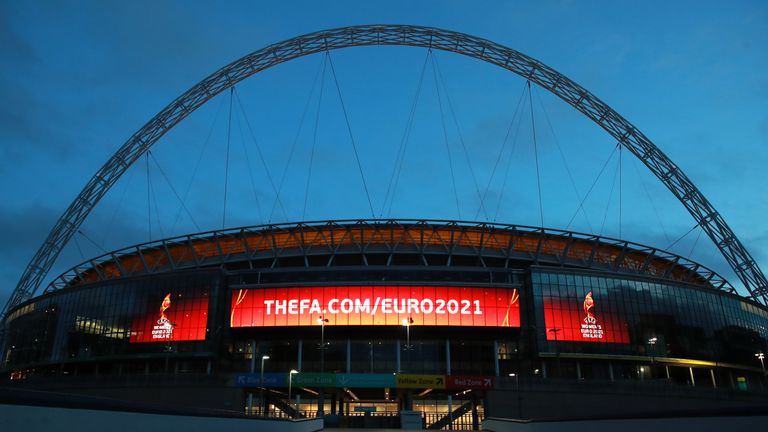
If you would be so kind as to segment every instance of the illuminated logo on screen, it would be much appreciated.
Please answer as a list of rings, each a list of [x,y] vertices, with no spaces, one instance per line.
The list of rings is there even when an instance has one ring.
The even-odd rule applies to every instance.
[[[581,335],[586,339],[604,339],[604,332],[601,325],[597,321],[596,317],[592,313],[595,303],[592,296],[591,290],[584,298],[583,307],[586,317],[582,320],[584,321],[581,325]]]
[[[186,291],[167,293],[164,297],[160,297],[161,293],[147,296],[145,312],[135,315],[131,326],[130,343],[145,343],[154,342],[159,343],[179,341],[202,340],[206,339],[208,316],[208,291],[186,293]]]
[[[552,341],[604,342],[609,343],[629,343],[629,335],[626,321],[621,313],[609,312],[605,310],[604,306],[607,302],[605,298],[599,297],[595,298],[593,291],[587,291],[582,297],[560,296],[553,295],[544,298],[544,317],[546,328],[546,339]]]
[[[171,298],[170,293],[166,295],[161,304],[160,311],[160,316],[153,328],[151,335],[152,339],[172,339],[174,325],[168,318],[165,312],[171,305]]]
[[[336,286],[240,289],[232,292],[231,315],[231,327],[309,326],[317,323],[316,319],[320,316],[328,320],[326,325],[399,325],[405,320],[412,320],[414,325],[449,326],[520,327],[519,293],[517,289],[505,288],[434,286],[399,286]]]

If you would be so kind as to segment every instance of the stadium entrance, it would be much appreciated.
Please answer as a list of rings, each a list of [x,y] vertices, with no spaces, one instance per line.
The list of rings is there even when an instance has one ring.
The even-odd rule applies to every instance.
[[[420,428],[429,429],[478,430],[484,416],[484,391],[465,390],[458,392],[431,389],[411,390],[400,390],[389,388],[342,388],[323,391],[323,399],[320,398],[320,390],[303,387],[298,389],[265,389],[251,388],[245,390],[246,401],[253,397],[253,406],[247,406],[245,411],[255,416],[286,418],[316,418],[321,410],[325,411],[325,423],[327,427],[372,428],[400,428],[404,422],[420,422]],[[289,399],[288,390],[293,391]]]

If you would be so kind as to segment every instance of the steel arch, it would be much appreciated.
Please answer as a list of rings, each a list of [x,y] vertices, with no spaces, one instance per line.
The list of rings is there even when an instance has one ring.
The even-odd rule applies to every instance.
[[[401,25],[368,25],[341,28],[311,33],[271,45],[247,55],[210,75],[177,98],[128,139],[119,149],[94,175],[56,223],[46,239],[29,263],[3,310],[3,317],[12,308],[35,293],[64,246],[76,231],[93,208],[124,172],[166,132],[211,98],[248,77],[270,67],[299,57],[330,50],[356,46],[385,45],[401,45],[429,48],[452,52],[479,59],[506,69],[537,84],[560,98],[599,125],[643,162],[680,201],[715,244],[755,300],[768,306],[768,281],[752,257],[720,215],[680,168],[641,132],[604,102],[576,83],[538,60],[494,42],[466,34],[429,27]]]

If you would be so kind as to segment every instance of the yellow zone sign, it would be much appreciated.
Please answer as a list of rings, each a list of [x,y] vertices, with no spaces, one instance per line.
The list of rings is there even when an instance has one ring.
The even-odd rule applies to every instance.
[[[427,388],[442,389],[446,388],[446,377],[443,375],[428,375],[406,374],[399,374],[395,376],[395,382],[396,388]]]

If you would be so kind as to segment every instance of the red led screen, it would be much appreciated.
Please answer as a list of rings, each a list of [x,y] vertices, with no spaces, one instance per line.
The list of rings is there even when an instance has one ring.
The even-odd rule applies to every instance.
[[[247,289],[235,290],[232,294],[231,327],[240,327],[305,326],[318,325],[317,321],[321,315],[329,321],[325,325],[400,325],[410,317],[414,325],[443,326],[520,327],[519,296],[517,289],[468,287],[426,286],[325,286],[321,287],[302,287]]]
[[[197,297],[191,296],[184,296],[180,293],[168,292],[151,299],[151,303],[147,305],[147,313],[138,317],[134,321],[130,339],[130,343],[179,341],[194,340],[205,340],[206,334],[208,311],[208,294]]]
[[[606,312],[603,299],[588,291],[583,297],[575,298],[544,298],[544,312],[546,331],[546,339],[556,341],[603,342],[614,343],[629,343],[629,338],[626,321],[620,315]]]

